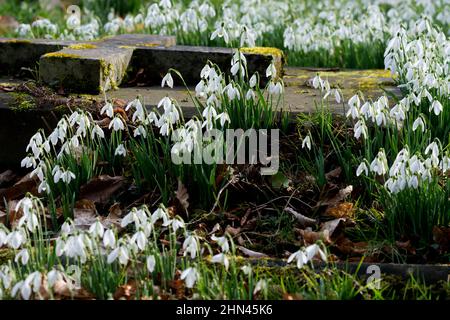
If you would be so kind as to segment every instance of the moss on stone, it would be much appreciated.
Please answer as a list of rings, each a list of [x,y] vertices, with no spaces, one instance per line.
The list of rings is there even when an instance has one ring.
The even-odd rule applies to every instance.
[[[0,249],[0,265],[6,264],[7,263],[14,258],[14,252],[10,249]]]
[[[16,112],[20,112],[34,110],[36,107],[33,97],[25,93],[19,92],[14,92],[10,94],[14,97],[14,102],[11,103],[10,108],[12,110]]]
[[[86,43],[82,43],[80,44],[75,44],[71,45],[68,47],[69,49],[80,50],[86,50],[99,48],[97,46],[92,44]]]
[[[156,47],[161,45],[157,43],[156,43],[137,43],[136,46],[145,47]]]
[[[283,51],[277,48],[271,47],[245,47],[240,49],[241,52],[251,54],[270,55],[281,58],[284,56]]]
[[[79,59],[82,57],[80,56],[75,54],[71,54],[62,52],[52,52],[44,55],[43,57],[50,58],[66,58]]]

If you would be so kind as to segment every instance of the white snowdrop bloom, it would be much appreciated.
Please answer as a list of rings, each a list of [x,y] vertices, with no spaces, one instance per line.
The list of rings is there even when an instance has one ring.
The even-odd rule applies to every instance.
[[[373,172],[379,174],[377,175],[382,175],[386,174],[388,168],[387,164],[387,160],[385,155],[384,150],[380,150],[377,155],[375,159],[372,162],[370,166],[370,170]]]
[[[71,232],[71,227],[70,223],[69,223],[66,221],[62,224],[61,229],[61,234],[62,236],[66,236],[70,234]]]
[[[110,118],[112,118],[114,114],[113,106],[112,103],[108,102],[106,102],[106,103],[102,108],[100,112],[101,115],[103,115],[103,113],[107,113],[105,114]]]
[[[26,156],[21,162],[21,167],[29,168],[32,167],[34,168],[37,165],[36,160],[35,158],[31,156]]]
[[[442,111],[443,113],[443,107],[439,100],[435,100],[432,102],[429,112],[433,111],[436,116],[438,116]]]
[[[197,280],[198,280],[199,276],[199,275],[196,269],[192,267],[189,267],[189,268],[183,271],[180,277],[181,280],[184,280],[187,288],[193,288],[194,285]]]
[[[228,240],[225,235],[221,237],[217,237],[214,235],[210,237],[212,240],[218,243],[218,244],[221,248],[222,252],[226,253],[227,252],[229,251],[229,245]]]
[[[146,263],[147,269],[151,274],[154,270],[156,265],[156,261],[154,256],[153,255],[149,255],[146,259]]]
[[[111,229],[107,229],[104,233],[103,236],[103,245],[107,248],[115,248],[116,244],[116,239],[114,233]]]
[[[8,246],[12,247],[13,249],[17,249],[23,244],[26,242],[26,238],[24,233],[23,230],[19,229],[8,234],[7,238],[6,239]]]
[[[7,233],[2,229],[0,229],[0,247],[2,247],[2,246],[7,244]]]
[[[367,138],[368,133],[367,131],[367,127],[363,120],[361,119],[355,124],[354,131],[354,136],[358,141],[361,136],[361,135],[365,138]]]
[[[92,236],[102,238],[104,234],[104,228],[102,224],[98,219],[97,221],[90,225],[89,232]]]
[[[275,66],[272,61],[272,63],[267,67],[266,72],[266,77],[269,78],[276,78],[277,76],[277,71]]]
[[[252,272],[252,267],[249,265],[244,265],[246,266],[242,266],[241,269],[245,275],[250,275]]]
[[[351,107],[356,107],[354,108],[359,109],[361,105],[361,101],[360,100],[358,94],[357,94],[353,96],[349,99],[348,104]]]
[[[163,78],[161,83],[161,87],[163,87],[167,84],[168,87],[173,88],[174,82],[174,81],[172,77],[170,72],[168,72]]]
[[[326,254],[321,250],[320,246],[316,244],[313,244],[305,248],[305,254],[308,260],[310,260],[312,259],[318,254],[322,260],[326,262],[327,260]]]
[[[136,139],[136,137],[141,136],[144,138],[148,137],[147,136],[147,130],[141,125],[140,125],[133,131],[133,135]]]
[[[121,144],[116,148],[115,152],[115,156],[124,156],[124,158],[127,154],[127,151],[123,144]]]
[[[266,290],[268,286],[267,281],[263,279],[260,279],[256,284],[254,289],[253,294],[257,294],[258,292]]]
[[[183,228],[181,229],[185,228],[185,224],[183,220],[179,217],[177,215],[172,221],[172,225],[171,223],[174,232],[177,232],[178,229]]]
[[[435,142],[437,141],[434,141],[428,145],[425,150],[425,154],[427,155],[431,152],[430,158],[434,166],[437,166],[439,163],[439,157],[440,151],[439,145]]]
[[[365,173],[366,177],[368,174],[368,168],[365,162],[362,162],[358,167],[356,173],[357,176],[359,176],[363,173]]]
[[[202,79],[204,79],[208,78],[211,70],[211,68],[207,63],[202,69],[200,75]]]
[[[412,128],[415,132],[420,125],[422,133],[425,132],[425,124],[423,119],[420,115],[414,122]]]
[[[194,259],[196,256],[199,250],[197,237],[193,235],[189,235],[184,241],[182,247],[184,252],[183,255],[185,256],[190,253],[191,259]]]
[[[116,116],[117,117],[114,117],[112,121],[111,121],[109,125],[109,129],[113,128],[114,131],[125,130],[124,124],[120,117]]]
[[[256,100],[256,96],[254,90],[250,89],[249,89],[246,94],[245,99],[248,100]]]
[[[275,83],[272,81],[269,82],[269,87],[268,89],[270,94],[277,95],[278,95],[282,94],[283,90],[283,86],[281,82],[277,82]]]
[[[226,254],[222,253],[221,253],[214,255],[211,259],[211,263],[218,263],[224,265],[225,269],[228,270],[229,266],[229,260]]]
[[[308,148],[306,149],[311,150],[311,138],[309,134],[303,139],[302,144],[302,149]]]
[[[102,139],[104,139],[105,135],[103,130],[97,124],[92,127],[91,137],[93,140],[96,136]]]
[[[313,84],[314,89],[319,89],[321,86],[322,80],[319,74],[315,74],[317,75],[313,78],[312,82],[312,86]]]
[[[145,234],[141,229],[134,234],[133,235],[131,239],[132,242],[136,243],[137,247],[141,250],[144,250],[147,244],[147,238]]]
[[[218,37],[221,38],[223,38],[226,44],[230,43],[229,42],[229,37],[228,33],[225,28],[225,24],[223,21],[219,26],[211,35],[210,40],[213,40]]]
[[[26,265],[28,263],[29,259],[30,258],[29,253],[27,249],[23,249],[16,254],[14,261],[17,263],[20,261],[22,265]]]
[[[110,264],[114,262],[114,261],[118,259],[120,264],[125,265],[128,263],[129,259],[129,254],[128,250],[125,246],[121,245],[113,250],[108,256],[107,259],[108,264]]]
[[[168,97],[167,96],[163,98],[162,98],[158,104],[157,108],[158,107],[159,109],[162,105],[164,108],[164,110],[166,110],[170,108],[172,104],[172,100]]]
[[[219,120],[220,122],[221,127],[224,127],[226,122],[230,123],[231,121],[229,116],[227,112],[223,112],[219,114],[215,117],[215,120]]]
[[[47,278],[48,286],[51,288],[59,281],[63,280],[63,273],[60,271],[55,269],[51,269],[47,274]]]
[[[255,74],[253,74],[249,81],[250,88],[254,88],[256,86],[257,82],[257,75]]]
[[[287,263],[291,263],[295,258],[297,264],[297,268],[300,269],[304,267],[302,266],[308,262],[308,259],[305,253],[301,250],[298,251],[290,255],[287,261]]]
[[[29,24],[21,24],[17,27],[16,32],[20,37],[25,38],[26,38],[33,34],[32,33],[31,25]]]
[[[235,99],[240,99],[240,95],[239,90],[235,87],[234,87],[232,83],[229,83],[223,90],[223,92],[226,92],[228,99],[232,101]]]

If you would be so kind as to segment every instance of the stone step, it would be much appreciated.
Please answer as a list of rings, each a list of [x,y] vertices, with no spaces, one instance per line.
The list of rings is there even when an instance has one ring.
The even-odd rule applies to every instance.
[[[75,49],[70,47],[57,52],[47,53],[40,58],[39,72],[40,80],[46,84],[55,87],[62,87],[65,91],[70,92],[97,93],[118,88],[124,76],[131,58],[133,49],[110,47],[94,47],[87,49]]]
[[[34,68],[39,60],[39,79],[45,84],[71,92],[84,93],[99,93],[118,87],[126,74],[128,79],[132,79],[138,74],[143,76],[147,84],[153,85],[161,82],[162,78],[170,68],[178,70],[183,76],[185,82],[189,85],[195,85],[200,77],[200,72],[206,63],[210,61],[216,64],[223,70],[230,70],[234,50],[230,48],[219,48],[188,46],[177,46],[175,36],[159,36],[139,34],[125,34],[86,43],[71,41],[60,41],[37,39],[32,40],[14,39],[0,39],[0,73],[7,74],[17,73],[22,67]],[[267,68],[273,60],[277,69],[277,74],[281,77],[284,60],[282,51],[274,48],[241,48],[247,59],[249,75],[258,72],[261,76],[263,86],[266,80],[264,76]]]

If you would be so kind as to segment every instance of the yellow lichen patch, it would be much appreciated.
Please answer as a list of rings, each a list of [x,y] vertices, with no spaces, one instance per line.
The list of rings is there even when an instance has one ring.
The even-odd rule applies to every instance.
[[[277,57],[283,57],[283,51],[277,48],[271,47],[245,47],[240,49],[241,52],[246,53],[252,54],[271,55]]]
[[[161,45],[162,44],[154,43],[140,43],[136,44],[136,46],[145,47],[156,47]]]
[[[44,55],[44,57],[53,58],[70,58],[77,59],[82,57],[78,55],[61,52],[52,52]]]
[[[82,43],[80,44],[75,44],[71,45],[68,47],[69,49],[80,50],[93,49],[97,48],[97,46],[92,44],[86,43]]]
[[[126,49],[133,49],[137,48],[134,46],[122,45],[120,46],[119,47],[119,48]]]

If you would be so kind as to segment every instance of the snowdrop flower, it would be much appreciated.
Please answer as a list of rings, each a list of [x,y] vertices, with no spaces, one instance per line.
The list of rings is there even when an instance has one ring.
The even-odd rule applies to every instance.
[[[311,150],[311,138],[309,134],[303,139],[302,144],[302,149],[306,148],[305,147],[309,150]]]
[[[218,243],[218,244],[221,248],[222,252],[228,252],[229,250],[229,244],[227,239],[226,236],[218,237],[217,237],[214,235],[210,238],[214,241]]]
[[[196,269],[192,267],[189,268],[183,271],[180,277],[181,280],[185,280],[186,286],[188,288],[193,288],[194,285],[197,280],[198,280],[199,276],[199,275]]]
[[[326,262],[327,260],[326,254],[321,250],[320,246],[316,244],[312,244],[305,249],[305,254],[308,260],[309,260],[313,259],[315,255],[319,254],[320,258],[324,261]]]
[[[216,263],[223,264],[226,270],[228,270],[229,264],[229,260],[225,253],[215,254],[211,259],[211,263]]]
[[[272,63],[267,67],[266,72],[266,77],[269,78],[276,78],[277,74],[277,71],[275,66],[272,61]]]
[[[414,122],[412,128],[415,132],[420,125],[422,133],[425,132],[425,124],[423,119],[422,116],[419,116]]]
[[[386,174],[388,168],[387,161],[385,153],[383,149],[381,149],[378,153],[376,157],[372,162],[370,166],[370,170],[375,173],[376,173],[381,176],[382,175]]]
[[[121,144],[116,148],[115,152],[115,156],[123,156],[125,157],[127,153],[127,151],[123,144]]]
[[[20,229],[19,229],[8,234],[6,240],[8,244],[8,246],[12,247],[13,249],[17,249],[23,244],[26,242],[26,238],[23,231]]]
[[[362,162],[358,167],[356,173],[357,176],[359,176],[364,172],[367,177],[368,173],[368,168],[365,162]]]
[[[252,269],[250,265],[246,265],[242,267],[241,268],[241,269],[245,275],[250,275],[252,273]]]
[[[124,124],[120,118],[120,117],[115,116],[117,117],[114,117],[112,121],[111,121],[109,125],[109,129],[113,128],[114,131],[124,130],[125,129]]]
[[[116,239],[114,233],[111,229],[109,229],[104,232],[103,239],[103,245],[108,248],[115,248],[116,244]]]
[[[129,254],[128,250],[125,246],[121,245],[113,250],[108,256],[107,259],[108,264],[114,263],[113,262],[117,259],[118,259],[120,264],[125,265],[128,263],[129,259]]]
[[[225,24],[223,21],[218,28],[211,34],[211,36],[210,40],[214,40],[216,37],[223,38],[226,44],[230,43],[229,42],[229,36],[226,30],[225,29]]]
[[[147,132],[145,128],[141,125],[140,125],[133,131],[133,135],[134,137],[143,136],[145,139],[147,136]]]
[[[251,89],[249,89],[246,94],[245,98],[247,99],[245,100],[255,100],[256,98],[255,92]]]
[[[184,241],[182,246],[184,253],[183,255],[185,256],[190,253],[191,259],[194,259],[196,256],[199,250],[198,243],[198,241],[195,235],[189,235]]]
[[[172,77],[170,72],[168,73],[164,76],[162,80],[161,87],[164,87],[166,83],[168,87],[173,88],[174,81]]]
[[[254,88],[256,86],[257,82],[257,78],[256,74],[253,74],[249,81],[250,88]]]
[[[181,228],[185,228],[185,224],[183,220],[179,217],[178,216],[173,219],[171,224],[172,226],[173,231],[176,233],[177,230]]]
[[[439,100],[434,100],[431,106],[429,112],[433,111],[436,116],[437,116],[443,111],[443,107]]]
[[[109,102],[107,102],[103,107],[100,112],[101,115],[103,115],[103,113],[107,113],[105,114],[110,118],[112,118],[114,114],[113,105]]]
[[[37,165],[36,160],[35,158],[31,156],[26,156],[21,162],[21,167],[29,168],[32,167],[34,168]]]
[[[229,113],[223,112],[219,114],[215,117],[215,120],[220,120],[220,123],[221,127],[225,127],[224,126],[226,122],[230,123],[231,121],[228,114]]]
[[[92,139],[94,139],[96,135],[97,136],[102,139],[105,137],[104,131],[98,125],[94,125],[92,129],[91,136]]]
[[[275,84],[272,80],[269,84],[269,86],[268,90],[270,94],[276,95],[280,95],[283,91],[283,86],[281,82],[276,82]]]
[[[266,290],[268,286],[267,281],[263,279],[260,279],[256,284],[254,289],[253,294],[257,294],[258,292]]]
[[[290,263],[295,259],[297,263],[297,268],[300,269],[304,266],[303,265],[307,263],[308,261],[308,259],[305,253],[301,250],[298,251],[290,255],[287,261],[287,263]]]
[[[102,224],[98,219],[97,221],[92,224],[89,229],[89,232],[92,236],[102,238],[104,234],[104,228]]]
[[[17,254],[16,254],[14,262],[18,263],[19,259],[22,264],[22,265],[26,265],[28,262],[30,257],[27,249],[23,249]]]
[[[367,126],[366,125],[363,119],[361,119],[355,124],[354,131],[354,136],[358,141],[361,136],[361,135],[365,138],[367,138],[368,132]]]
[[[146,260],[147,269],[151,274],[154,271],[156,263],[155,257],[153,255],[149,255]]]

